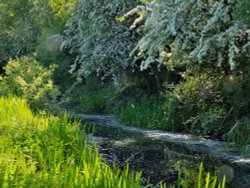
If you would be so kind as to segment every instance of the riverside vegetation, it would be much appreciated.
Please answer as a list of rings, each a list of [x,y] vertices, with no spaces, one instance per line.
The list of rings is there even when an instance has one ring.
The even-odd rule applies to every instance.
[[[132,187],[140,187],[140,173],[129,173],[128,168],[122,172],[115,168],[109,167],[101,158],[95,146],[87,146],[85,134],[79,130],[79,122],[70,123],[66,114],[60,117],[56,117],[39,113],[35,115],[24,100],[14,97],[9,98],[0,98],[0,103],[1,107],[0,112],[1,129],[0,138],[1,147],[0,162],[1,166],[0,171],[0,187]]]
[[[97,149],[94,145],[90,145],[86,142],[85,133],[79,130],[79,122],[70,123],[66,114],[58,117],[41,113],[34,114],[30,109],[26,101],[15,97],[10,97],[6,98],[0,97],[0,103],[1,107],[0,112],[0,131],[0,142],[1,146],[0,161],[1,166],[0,171],[0,186],[3,187],[103,187],[129,187],[134,188],[139,187],[143,187],[141,183],[141,173],[129,172],[128,166],[122,173],[117,167],[109,167],[102,158]],[[204,180],[206,187],[216,187],[217,178],[211,178],[209,172]],[[203,186],[202,173],[202,164],[200,170],[195,187],[199,188]],[[178,184],[188,188],[187,180],[180,180]],[[225,187],[225,180],[217,186],[220,187]],[[168,187],[161,183],[160,187]]]
[[[250,87],[250,30],[249,14],[250,4],[248,0],[213,1],[192,0],[188,1],[140,0],[106,0],[102,1],[76,0],[14,0],[10,1],[2,0],[0,4],[0,115],[0,152],[0,186],[6,187],[141,187],[140,173],[131,172],[128,168],[121,172],[117,167],[108,167],[97,150],[97,146],[89,146],[86,142],[84,133],[79,130],[79,123],[69,123],[67,116],[57,117],[46,115],[64,108],[77,113],[96,113],[115,114],[123,123],[140,127],[186,133],[227,141],[234,142],[244,155],[249,155],[250,135],[250,97],[249,93]],[[176,187],[225,187],[225,181],[218,185],[216,177],[202,176],[202,164],[195,185],[189,185],[187,176],[179,178]],[[168,187],[162,183],[161,187]]]

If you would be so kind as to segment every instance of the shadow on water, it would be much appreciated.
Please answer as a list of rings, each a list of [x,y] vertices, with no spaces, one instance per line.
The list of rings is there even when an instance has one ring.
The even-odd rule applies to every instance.
[[[109,164],[113,164],[114,163],[122,169],[129,163],[131,169],[138,171],[143,171],[143,177],[150,177],[150,182],[156,184],[162,181],[169,183],[176,183],[178,178],[178,172],[184,165],[190,171],[197,171],[199,164],[203,161],[205,168],[205,170],[213,172],[218,170],[221,166],[225,165],[229,166],[233,169],[234,175],[232,181],[225,187],[240,188],[250,188],[250,158],[244,157],[238,154],[236,150],[231,147],[226,143],[198,138],[188,135],[177,134],[160,131],[149,131],[142,129],[122,125],[113,116],[83,115],[78,115],[77,118],[88,120],[90,126],[95,124],[95,133],[89,139],[97,143],[100,151]]]

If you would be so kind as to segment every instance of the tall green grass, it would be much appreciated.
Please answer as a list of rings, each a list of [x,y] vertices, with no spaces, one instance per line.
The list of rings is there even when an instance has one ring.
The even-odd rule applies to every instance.
[[[143,187],[141,184],[141,173],[137,173],[129,172],[128,165],[125,170],[121,171],[117,168],[108,166],[98,153],[96,147],[88,144],[87,145],[84,133],[80,131],[78,122],[70,123],[66,115],[60,117],[56,117],[44,114],[40,114],[34,115],[25,101],[15,97],[9,98],[0,98],[0,186],[5,188],[14,187],[22,188],[23,187],[29,187],[33,188],[40,187],[47,187],[51,188],[56,187],[62,187],[69,188],[73,187],[96,188],[135,188]],[[226,186],[223,183],[218,185],[216,177],[211,178],[209,173],[204,181],[202,174],[203,166],[201,165],[195,188],[200,188],[206,186],[206,188],[222,188]],[[177,187],[194,187],[189,183],[187,176],[183,178],[180,176]],[[176,186],[168,186],[162,183],[159,186],[163,188]],[[153,187],[149,185],[145,187]]]
[[[239,149],[241,153],[247,156],[250,156],[250,147],[249,149],[250,143],[250,138],[249,134],[250,130],[250,118],[248,117],[244,117],[238,120],[237,120],[235,124],[226,135],[227,140],[230,142],[234,142]]]
[[[224,176],[222,181],[220,182],[217,177],[218,176],[212,176],[210,172],[209,172],[205,174],[204,171],[203,163],[202,162],[199,166],[199,170],[194,179],[196,180],[193,183],[192,181],[193,177],[191,177],[190,170],[186,169],[185,168],[184,172],[179,172],[179,176],[178,181],[176,185],[172,185],[168,186],[166,184],[160,183],[159,187],[162,188],[225,188],[226,186],[226,177]],[[183,173],[184,175],[181,174]]]
[[[129,173],[128,167],[122,172],[118,169],[107,166],[98,153],[97,148],[87,146],[85,139],[84,133],[80,132],[78,123],[69,123],[66,115],[59,118],[42,114],[38,115],[34,115],[30,110],[25,101],[17,98],[0,98],[0,187],[68,187],[101,187],[99,188],[112,187],[116,188],[123,187],[130,187],[132,188],[141,187],[140,182],[141,173]]]
[[[133,125],[138,127],[142,127],[150,129],[158,129],[176,132],[182,132],[186,130],[185,126],[182,124],[185,120],[187,115],[183,113],[181,108],[179,107],[179,103],[170,96],[166,97],[155,95],[142,94],[137,96],[131,96],[126,102],[122,101],[117,103],[119,104],[115,106],[113,111],[119,119],[122,122],[128,125]]]

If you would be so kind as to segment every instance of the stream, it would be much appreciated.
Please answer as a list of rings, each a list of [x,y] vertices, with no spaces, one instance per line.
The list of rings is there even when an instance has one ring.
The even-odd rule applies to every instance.
[[[111,164],[115,163],[118,167],[123,168],[129,163],[131,169],[137,171],[143,171],[143,176],[146,182],[147,177],[150,177],[150,182],[156,185],[158,182],[163,181],[169,183],[176,183],[178,178],[178,169],[182,169],[184,165],[192,174],[192,169],[196,168],[195,172],[201,162],[203,162],[205,169],[213,172],[219,169],[226,171],[225,174],[229,174],[228,182],[226,187],[235,188],[250,188],[250,158],[248,154],[244,156],[240,154],[233,144],[218,141],[195,137],[190,135],[172,133],[156,130],[147,130],[123,125],[113,116],[76,114],[71,116],[91,123],[86,123],[86,126],[93,124],[95,125],[95,130],[93,135],[87,138],[98,144],[100,153],[103,155],[107,162]]]

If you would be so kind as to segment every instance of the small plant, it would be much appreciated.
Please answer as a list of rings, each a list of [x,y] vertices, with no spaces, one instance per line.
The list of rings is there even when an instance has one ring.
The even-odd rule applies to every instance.
[[[250,118],[244,117],[246,118],[239,119],[226,135],[228,141],[236,143],[240,149],[242,153],[246,153],[245,154],[250,156],[250,152],[249,148],[250,142],[250,138],[249,134],[250,130]]]
[[[56,98],[59,94],[59,90],[53,83],[51,79],[53,71],[53,66],[47,69],[41,66],[34,58],[30,57],[22,57],[9,61],[5,68],[5,74],[0,82],[0,95],[4,96],[13,95],[21,97],[29,102],[30,106],[34,109],[51,109],[55,103]]]
[[[191,188],[189,187],[198,188],[225,188],[226,179],[225,175],[221,181],[219,181],[217,176],[211,176],[211,173],[209,172],[205,174],[204,173],[204,167],[202,162],[199,166],[199,170],[197,174],[197,172],[193,172],[193,170],[185,168],[181,170],[179,168],[179,175],[178,182],[176,187],[179,188]],[[171,187],[175,187],[174,185]]]

